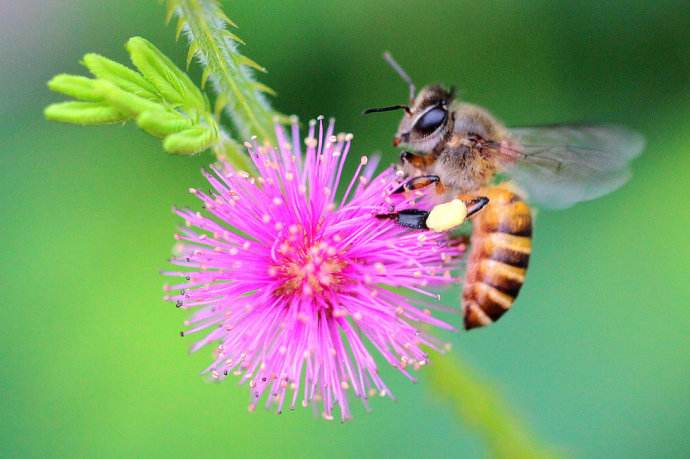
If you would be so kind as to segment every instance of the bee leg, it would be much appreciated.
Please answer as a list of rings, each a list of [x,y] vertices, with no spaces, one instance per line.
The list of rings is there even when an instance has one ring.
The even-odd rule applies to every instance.
[[[395,219],[398,224],[402,226],[417,229],[440,231],[447,231],[461,224],[467,219],[473,216],[488,204],[489,199],[485,197],[477,197],[464,200],[456,199],[447,203],[441,204],[434,207],[431,212],[418,209],[407,209],[397,212],[376,215],[379,218]],[[429,219],[433,212],[434,214],[430,222]]]
[[[466,199],[462,199],[462,200],[467,208],[467,218],[474,216],[478,212],[484,208],[489,202],[489,198],[484,196],[479,196]]]
[[[415,168],[419,170],[424,170],[430,166],[435,161],[434,157],[430,154],[422,155],[413,153],[409,151],[405,151],[400,154],[400,159],[403,164],[408,164]]]
[[[407,209],[402,211],[386,214],[380,214],[376,216],[379,218],[395,219],[397,224],[406,227],[416,229],[429,229],[426,224],[429,213],[430,212],[417,209]]]
[[[426,175],[422,176],[414,177],[408,180],[393,192],[396,193],[402,193],[408,191],[417,190],[423,188],[432,184],[437,184],[440,182],[440,178],[435,175]]]
[[[441,232],[448,231],[460,225],[483,209],[489,202],[488,198],[482,196],[480,197],[473,197],[466,199],[457,198],[445,203],[437,205],[431,210],[426,222],[428,228],[436,232]]]

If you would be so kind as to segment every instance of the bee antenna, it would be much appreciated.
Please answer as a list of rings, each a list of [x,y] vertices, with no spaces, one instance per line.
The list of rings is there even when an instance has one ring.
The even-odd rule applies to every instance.
[[[375,108],[371,108],[364,110],[363,114],[367,114],[380,112],[384,112],[396,110],[401,109],[405,111],[408,115],[411,115],[411,111],[409,107],[410,106],[402,105],[395,105],[391,106],[381,107]]]
[[[414,84],[411,78],[392,56],[387,50],[383,55],[384,60],[385,60],[408,85],[410,94],[410,102],[414,101],[416,94],[416,89]]]

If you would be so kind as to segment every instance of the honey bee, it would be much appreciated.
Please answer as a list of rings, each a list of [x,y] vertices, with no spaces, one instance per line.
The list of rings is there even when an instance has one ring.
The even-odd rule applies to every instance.
[[[565,208],[579,202],[598,198],[622,186],[630,177],[629,163],[641,153],[645,142],[641,135],[624,127],[611,125],[558,125],[508,129],[485,109],[456,99],[455,90],[436,85],[425,86],[418,94],[411,78],[389,53],[384,53],[385,59],[409,86],[409,104],[367,109],[364,114],[401,109],[405,112],[393,140],[393,145],[409,148],[401,154],[400,167],[406,179],[397,191],[402,192],[432,188],[439,204],[430,211],[411,209],[384,215],[396,219],[399,224],[413,228],[445,231],[473,216],[462,301],[462,312],[466,329],[484,326],[496,321],[512,306],[523,284],[530,256],[533,218],[532,206],[547,208]],[[449,203],[460,200],[466,207],[456,218]]]

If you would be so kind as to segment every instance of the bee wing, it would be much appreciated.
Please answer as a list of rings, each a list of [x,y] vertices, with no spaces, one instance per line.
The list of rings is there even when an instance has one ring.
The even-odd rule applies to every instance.
[[[566,208],[578,202],[594,199],[611,192],[623,185],[630,177],[629,163],[641,153],[645,143],[642,135],[625,127],[612,125],[557,125],[551,126],[510,129],[511,141],[501,143],[496,149],[500,151],[504,170],[516,184],[527,192],[528,200],[538,206],[549,208]]]

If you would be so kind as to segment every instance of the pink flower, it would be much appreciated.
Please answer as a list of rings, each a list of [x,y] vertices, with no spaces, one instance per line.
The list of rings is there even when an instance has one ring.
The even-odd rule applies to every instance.
[[[215,361],[204,371],[216,380],[235,375],[250,387],[250,411],[264,398],[266,407],[276,405],[279,414],[285,406],[321,402],[323,418],[332,419],[334,407],[338,404],[342,420],[350,419],[348,392],[365,402],[371,394],[393,395],[382,379],[372,353],[374,349],[390,364],[414,381],[409,371],[428,363],[424,347],[443,350],[445,344],[420,329],[420,324],[449,329],[453,327],[431,315],[431,308],[454,311],[437,303],[439,296],[427,289],[456,281],[451,273],[463,248],[447,244],[444,234],[410,230],[375,215],[412,206],[411,199],[390,193],[402,183],[392,167],[374,177],[377,160],[362,159],[341,200],[335,200],[352,135],[333,135],[334,123],[310,122],[303,155],[296,122],[289,137],[281,126],[276,127],[279,148],[246,144],[258,172],[256,178],[225,163],[213,167],[205,175],[214,191],[191,190],[204,203],[205,213],[177,209],[187,226],[176,237],[179,242],[173,262],[186,270],[164,274],[182,277],[181,283],[165,288],[173,291],[166,298],[182,308],[195,310],[183,335],[206,331],[206,335],[194,344],[193,351],[213,342]]]

